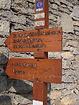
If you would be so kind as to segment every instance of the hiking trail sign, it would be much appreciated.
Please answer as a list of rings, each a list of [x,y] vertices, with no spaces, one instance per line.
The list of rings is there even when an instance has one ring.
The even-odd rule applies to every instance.
[[[61,83],[62,81],[62,59],[47,59],[46,55],[45,54],[44,59],[40,59],[40,52],[45,52],[43,53],[50,51],[61,51],[62,49],[62,29],[60,28],[50,28],[50,29],[32,30],[16,32],[11,33],[11,35],[6,39],[5,43],[11,51],[16,52],[36,52],[36,58],[39,58],[37,59],[32,59],[14,58],[10,58],[7,65],[6,72],[9,77],[14,79],[27,80],[33,81],[33,105],[47,105],[47,84],[50,83]],[[38,88],[39,86],[39,90]]]
[[[18,58],[20,59],[15,58],[11,58],[8,62],[6,73],[7,73],[9,77],[16,79],[26,80],[30,80],[33,81],[38,80],[40,81],[50,83],[48,82],[53,83],[61,83],[61,78],[62,76],[61,65],[62,67],[61,63],[61,59],[28,59]]]
[[[51,28],[49,29],[41,29],[40,31],[36,30],[30,30],[26,31],[16,32],[11,33],[11,35],[6,39],[5,43],[11,51],[16,52],[34,52],[41,51],[45,52],[54,51],[61,51],[62,49],[62,32],[61,28]]]
[[[48,83],[61,83],[62,81],[62,59],[48,59],[48,52],[56,52],[62,51],[62,29],[57,27],[53,28],[47,28],[49,27],[48,10],[48,0],[35,0],[35,28],[34,30],[22,31],[10,33],[12,34],[6,39],[5,44],[12,52],[35,52],[35,56],[34,54],[35,59],[31,59],[15,58],[10,58],[7,65],[6,70],[7,75],[11,78],[16,79],[25,80],[29,80],[33,81],[33,105],[47,105],[47,87]]]

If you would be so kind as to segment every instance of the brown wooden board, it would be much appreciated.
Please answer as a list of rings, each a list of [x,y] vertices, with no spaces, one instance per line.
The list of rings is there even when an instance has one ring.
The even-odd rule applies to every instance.
[[[60,59],[29,59],[15,58],[11,58],[8,62],[7,68],[6,71],[7,75],[11,78],[17,79],[30,80],[32,81],[37,80],[45,82],[60,83],[61,83],[62,73],[62,62],[61,64],[62,60]]]
[[[34,52],[41,51],[45,52],[52,51],[61,51],[62,49],[62,29],[60,28],[52,28],[48,29],[42,29],[38,31],[39,30],[33,30],[23,31],[10,33],[12,34],[6,39],[5,43],[11,51],[16,52]]]

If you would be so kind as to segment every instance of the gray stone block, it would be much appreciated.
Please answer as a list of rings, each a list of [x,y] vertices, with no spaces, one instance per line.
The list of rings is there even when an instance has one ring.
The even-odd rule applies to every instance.
[[[13,22],[22,24],[26,24],[26,16],[24,15],[20,15],[22,14],[15,15],[14,12],[12,13],[11,22]]]
[[[10,93],[7,95],[9,95],[11,99],[12,105],[26,105],[24,104],[29,105],[27,104],[32,105],[33,105],[32,102],[32,96],[33,95],[27,94],[26,93],[24,98],[21,94],[14,94]]]
[[[25,0],[15,0],[12,2],[12,7],[10,8],[14,11],[25,14],[30,13],[30,14],[34,13],[34,9],[33,11],[34,7],[34,1],[33,0],[31,1],[27,0],[29,1]]]
[[[57,10],[58,9],[58,5],[54,3],[49,5],[51,6],[50,7],[53,9]]]
[[[14,80],[13,85],[14,90],[15,88],[16,93],[23,94],[30,93],[32,90],[32,86],[30,85],[26,82],[21,80]]]
[[[75,6],[72,13],[71,12],[71,17],[74,19],[79,21],[79,6]]]
[[[68,5],[70,3],[66,0],[61,0],[60,3],[63,4]]]
[[[11,31],[12,33],[14,29],[14,31],[20,31],[18,30],[22,31],[20,30],[26,30],[27,29],[27,25],[23,25],[18,23],[19,24],[15,23],[11,23],[11,28],[12,26]]]
[[[5,18],[5,20],[10,21],[11,19],[11,15],[12,15],[10,10],[2,10],[4,9],[0,10],[0,17]]]
[[[7,78],[8,77],[4,76],[4,73],[2,77],[0,74],[0,93],[6,91],[7,87]]]
[[[3,9],[1,8],[6,9],[10,9],[11,4],[11,0],[0,0],[0,8]]]
[[[77,73],[79,72],[71,69],[67,69],[69,70],[64,70],[63,74],[62,81],[67,82],[76,82],[78,80],[77,75],[78,77]]]
[[[60,1],[58,0],[54,0],[55,3],[59,5],[60,5]]]
[[[70,12],[68,8],[67,7],[63,8],[65,7],[59,7],[59,11],[62,13],[70,14]]]
[[[11,98],[9,96],[5,95],[1,95],[0,98],[0,105],[7,105],[5,104],[9,105],[12,105]]]
[[[5,44],[4,45],[5,39],[6,38],[0,38],[0,46],[4,46]]]
[[[1,55],[3,56],[0,56],[0,64],[6,64],[8,60],[8,59],[5,55]]]
[[[63,15],[62,13],[61,20],[61,26],[64,32],[72,32],[73,34],[73,22],[72,18],[68,15],[64,13]]]
[[[9,50],[5,47],[0,47],[0,51],[4,54],[2,55],[6,56],[8,59],[9,55]]]
[[[2,36],[7,35],[8,35],[10,31],[10,22],[9,22],[5,20],[1,19],[0,22],[0,35],[4,35]]]
[[[71,60],[67,59],[69,60],[65,59],[62,59],[62,67],[63,69],[67,69],[70,68],[71,64]]]

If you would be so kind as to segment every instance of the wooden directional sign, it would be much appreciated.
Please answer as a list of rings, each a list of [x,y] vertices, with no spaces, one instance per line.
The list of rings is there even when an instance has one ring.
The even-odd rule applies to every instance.
[[[34,52],[41,51],[45,52],[52,51],[61,51],[62,49],[62,32],[61,28],[52,28],[50,29],[41,29],[40,31],[36,30],[31,30],[18,32],[14,32],[6,39],[5,43],[11,51],[18,52]]]
[[[7,75],[12,78],[17,79],[34,80],[32,81],[37,80],[41,81],[46,82],[61,83],[62,72],[61,67],[62,69],[61,65],[62,66],[61,64],[62,60],[60,59],[24,59],[18,58],[20,59],[15,58],[11,58],[8,63],[6,71]]]

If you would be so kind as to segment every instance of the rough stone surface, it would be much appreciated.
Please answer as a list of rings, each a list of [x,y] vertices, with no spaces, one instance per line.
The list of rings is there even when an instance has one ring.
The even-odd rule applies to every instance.
[[[9,51],[6,47],[2,46],[1,45],[0,50],[3,54],[4,56],[9,57]]]
[[[0,8],[3,9],[10,9],[11,4],[11,0],[0,0]]]
[[[7,78],[1,71],[0,73],[0,93],[6,91],[7,87]]]
[[[72,13],[71,12],[71,16],[74,20],[75,19],[79,21],[79,5],[77,6],[75,6]]]
[[[0,64],[6,64],[8,59],[5,55],[1,55],[3,56],[0,56]]]
[[[0,98],[0,105],[6,105],[7,102],[7,105],[12,105],[11,98],[9,96],[5,95],[1,95]]]
[[[50,102],[48,105],[79,105],[79,1],[77,0],[49,0],[49,27],[62,27],[63,31],[62,52],[49,52],[49,58],[51,59],[62,58],[62,84],[51,84],[51,90],[49,94],[48,95]],[[11,79],[4,73],[8,58],[14,57],[25,58],[33,58],[34,53],[28,53],[30,52],[25,53],[21,53],[11,52],[4,43],[5,39],[9,36],[11,32],[25,30],[34,29],[34,8],[35,0],[0,0],[0,105],[10,105],[21,105],[25,104],[27,105],[31,105],[33,104],[32,100],[32,86],[33,86],[32,82],[26,81],[17,80]]]
[[[73,22],[72,18],[68,15],[66,14],[62,14],[61,19],[61,26],[64,32],[73,32]]]
[[[24,24],[26,24],[26,19],[25,15],[19,15],[21,14],[15,15],[13,12],[12,16],[11,21],[15,23]]]
[[[8,21],[4,20],[0,20],[0,35],[5,35],[9,34],[10,28],[10,23]],[[1,39],[0,38],[0,40],[1,40]]]

